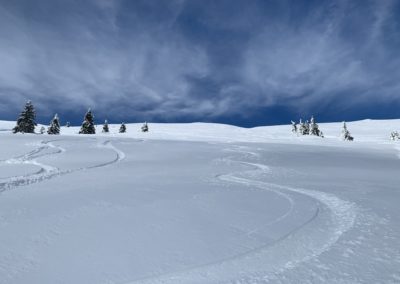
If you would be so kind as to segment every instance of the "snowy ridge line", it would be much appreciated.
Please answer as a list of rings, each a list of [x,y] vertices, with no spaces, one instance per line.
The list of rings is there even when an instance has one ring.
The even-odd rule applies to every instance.
[[[300,264],[316,257],[326,251],[347,231],[353,226],[357,215],[357,210],[355,204],[341,199],[333,195],[313,190],[291,187],[239,177],[232,173],[224,175],[216,175],[217,180],[243,184],[263,190],[273,191],[291,202],[292,208],[276,220],[264,226],[268,226],[283,220],[290,215],[294,205],[290,193],[305,195],[314,199],[321,205],[310,219],[296,227],[273,242],[229,258],[198,266],[189,268],[179,271],[146,277],[129,282],[124,284],[132,284],[136,283],[147,284],[186,283],[233,283],[237,284],[244,283],[256,283],[270,281],[287,269],[292,269]],[[270,173],[270,168],[266,165],[229,159],[225,162],[239,163],[253,167],[255,172]],[[324,227],[310,228],[306,225],[317,221]],[[320,236],[322,241],[315,243],[311,233]],[[242,153],[246,151],[237,151]]]
[[[92,166],[75,169],[65,170],[61,170],[55,167],[38,162],[35,159],[42,157],[67,152],[64,148],[55,145],[50,142],[60,141],[62,140],[54,140],[52,141],[43,141],[39,143],[44,146],[42,146],[29,152],[26,154],[0,162],[16,164],[31,164],[40,167],[40,170],[32,174],[28,175],[18,176],[0,179],[0,193],[17,187],[37,183],[54,178],[54,177],[80,171],[102,167],[108,166],[121,161],[125,158],[125,153],[112,145],[110,140],[105,141],[97,146],[100,147],[110,149],[116,153],[116,157],[114,160],[104,163]],[[43,151],[50,148],[54,148],[58,151],[49,153],[40,153]]]

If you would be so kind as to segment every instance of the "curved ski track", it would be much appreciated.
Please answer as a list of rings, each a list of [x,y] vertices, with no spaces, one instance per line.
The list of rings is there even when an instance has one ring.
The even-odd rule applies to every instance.
[[[129,284],[140,283],[158,284],[175,283],[253,283],[268,282],[286,270],[294,268],[300,264],[316,257],[327,250],[338,241],[341,235],[350,229],[354,224],[358,211],[354,203],[342,200],[334,195],[319,191],[301,188],[296,188],[237,176],[233,173],[223,175],[217,175],[216,178],[221,181],[246,185],[249,189],[269,190],[290,201],[291,207],[286,213],[264,227],[277,223],[292,214],[294,201],[291,195],[300,194],[316,200],[319,205],[314,215],[308,220],[296,227],[276,241],[235,256],[199,266],[189,268],[179,271],[145,277],[128,282]],[[270,168],[266,165],[228,159],[224,159],[228,163],[239,163],[253,168],[252,172],[258,172],[262,174],[270,174]],[[228,151],[239,153],[246,157],[260,157],[257,153],[243,150],[241,146],[232,145]],[[307,225],[313,222],[319,222],[315,228],[309,228]],[[321,241],[314,242],[313,235],[323,237]]]
[[[74,169],[66,170],[61,170],[55,167],[38,162],[36,159],[46,156],[64,153],[67,151],[63,148],[55,145],[51,142],[61,141],[63,140],[52,140],[48,141],[41,141],[39,147],[21,156],[19,156],[6,160],[1,161],[2,163],[15,164],[31,164],[40,167],[40,170],[32,174],[27,175],[17,176],[0,179],[0,193],[14,188],[27,185],[41,182],[45,180],[51,179],[57,176],[68,174],[75,172],[108,166],[121,161],[125,158],[125,153],[113,146],[110,140],[107,140],[96,146],[103,148],[106,148],[112,150],[116,153],[116,158],[110,161],[96,165]],[[56,149],[56,151],[48,153],[41,153],[46,150],[51,148]]]
[[[287,212],[266,226],[279,222],[291,214],[295,202],[291,195],[294,193],[304,195],[316,200],[320,206],[313,216],[304,223],[293,229],[276,241],[235,256],[225,259],[175,272],[167,273],[134,280],[128,283],[238,283],[257,283],[268,280],[288,269],[294,268],[299,264],[316,257],[328,249],[347,231],[353,226],[357,213],[355,204],[340,199],[334,195],[314,190],[290,187],[237,176],[233,173],[223,175],[217,175],[216,178],[221,181],[246,185],[250,189],[266,190],[271,191],[288,200],[291,206]],[[39,162],[35,159],[46,156],[64,153],[66,150],[51,143],[59,140],[52,141],[42,141],[40,147],[26,154],[0,162],[19,164],[31,164],[41,167],[39,171],[29,175],[19,176],[0,179],[0,192],[18,187],[40,182],[59,176],[79,171],[108,166],[121,161],[125,158],[125,153],[113,146],[109,139],[96,146],[113,150],[116,154],[115,159],[101,164],[76,169],[62,170]],[[324,228],[309,229],[307,225],[318,220],[320,215],[324,215],[327,219],[319,225],[326,226],[327,234],[322,243],[314,242],[310,235],[314,233],[319,234],[326,229]],[[266,165],[227,159],[231,163],[239,163],[253,168],[252,173],[269,174],[271,169]],[[258,153],[245,151],[237,146],[227,150],[234,152],[258,158]],[[56,149],[56,152],[41,153],[50,148]]]

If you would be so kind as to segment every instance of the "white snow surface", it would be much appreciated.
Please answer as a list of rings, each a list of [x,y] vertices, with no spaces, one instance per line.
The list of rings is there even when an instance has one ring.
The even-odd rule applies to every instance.
[[[356,141],[350,142],[340,140],[342,123],[319,124],[326,138],[292,135],[290,125],[249,128],[207,123],[173,124],[149,123],[149,133],[140,132],[141,124],[127,124],[127,133],[118,134],[119,125],[110,125],[110,133],[101,133],[102,125],[98,125],[96,135],[78,135],[79,127],[62,127],[61,135],[11,134],[15,122],[0,121],[0,284],[39,284],[71,283],[75,284],[198,283],[400,283],[400,141],[389,141],[390,131],[400,130],[400,120],[365,120],[346,124]]]

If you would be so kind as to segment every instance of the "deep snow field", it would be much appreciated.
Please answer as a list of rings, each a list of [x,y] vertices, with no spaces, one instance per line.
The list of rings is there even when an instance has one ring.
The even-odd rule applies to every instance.
[[[11,134],[14,122],[0,122],[0,284],[56,284],[211,283],[400,283],[400,141],[389,141],[390,131],[400,130],[400,120],[375,121],[365,120],[346,124],[355,139],[354,143],[340,140],[341,123],[319,124],[326,137],[299,137],[291,133],[291,125],[246,129],[227,125],[199,123],[189,124],[149,124],[150,133],[139,132],[141,124],[127,124],[127,134],[117,134],[119,125],[110,125],[111,134],[102,134],[100,124],[95,135],[77,135],[79,127],[61,128],[61,135]]]

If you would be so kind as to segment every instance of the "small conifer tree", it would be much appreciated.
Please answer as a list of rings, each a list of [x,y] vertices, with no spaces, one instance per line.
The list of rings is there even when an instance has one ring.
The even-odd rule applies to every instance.
[[[303,135],[309,135],[310,133],[310,124],[308,120],[306,120],[305,125],[305,131]]]
[[[124,123],[122,123],[119,130],[119,133],[125,133],[126,131],[126,127]]]
[[[318,124],[315,121],[314,117],[312,115],[310,122],[309,129],[309,133],[310,135],[321,136],[321,137],[323,136],[321,130],[320,132]]]
[[[354,139],[351,135],[347,128],[346,122],[343,122],[342,135],[343,140],[348,141],[353,141]]]
[[[295,133],[297,133],[297,129],[298,131],[297,126],[296,122],[292,121],[291,122],[292,128],[292,132]]]
[[[44,126],[41,126],[40,130],[40,134],[44,134],[46,130]]]
[[[35,120],[36,116],[35,110],[33,104],[29,100],[25,105],[24,110],[21,112],[19,117],[17,121],[17,125],[13,128],[13,133],[19,133],[17,132],[28,133],[34,133],[35,127],[37,125]]]
[[[102,132],[105,133],[109,133],[109,129],[108,122],[106,119],[103,126],[103,128]]]
[[[50,126],[48,128],[47,133],[51,135],[58,135],[60,132],[60,124],[59,119],[57,114],[55,114],[55,115],[51,122],[50,121]]]
[[[299,126],[298,130],[299,134],[304,135],[308,134],[309,131],[307,125],[309,123],[304,123],[301,118],[299,122]]]
[[[141,128],[142,132],[148,132],[149,130],[149,128],[147,122],[145,122]]]
[[[66,125],[67,128],[70,127],[70,122],[68,121],[67,120]]]
[[[84,120],[80,129],[79,134],[95,134],[94,117],[92,113],[90,107],[85,115]]]

